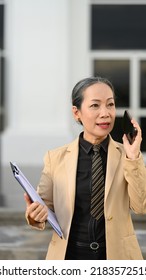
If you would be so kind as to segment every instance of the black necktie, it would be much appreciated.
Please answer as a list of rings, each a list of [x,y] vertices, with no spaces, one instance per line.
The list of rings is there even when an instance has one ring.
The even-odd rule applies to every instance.
[[[92,182],[91,201],[91,210],[90,212],[93,217],[97,220],[99,220],[103,214],[104,212],[104,187],[105,189],[104,182],[104,177],[103,172],[102,161],[99,150],[100,150],[100,145],[94,145],[93,147],[93,151],[94,153],[92,159]]]

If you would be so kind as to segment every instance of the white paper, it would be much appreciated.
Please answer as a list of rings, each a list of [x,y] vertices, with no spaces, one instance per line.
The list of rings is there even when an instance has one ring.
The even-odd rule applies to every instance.
[[[41,198],[34,188],[27,179],[19,168],[15,163],[10,162],[10,163],[14,176],[19,183],[27,194],[28,194],[32,201],[37,201],[42,204],[45,205],[44,201]],[[48,216],[47,220],[49,223],[61,238],[63,237],[63,234],[56,218],[56,216],[54,212],[50,209],[48,209]]]

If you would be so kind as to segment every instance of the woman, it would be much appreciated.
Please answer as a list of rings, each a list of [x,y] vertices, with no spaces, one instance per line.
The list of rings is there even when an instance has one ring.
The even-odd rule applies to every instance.
[[[143,259],[133,227],[130,213],[131,209],[136,213],[142,214],[146,213],[146,171],[140,148],[142,139],[141,130],[138,124],[135,120],[130,121],[137,130],[137,134],[132,145],[130,144],[126,136],[123,136],[123,144],[114,141],[110,135],[114,125],[116,112],[114,90],[112,85],[107,79],[96,77],[91,77],[79,81],[75,86],[72,92],[72,109],[73,115],[76,121],[82,124],[83,128],[83,132],[72,143],[48,152],[47,153],[44,160],[44,167],[38,188],[38,192],[47,205],[43,206],[37,202],[31,203],[27,195],[24,196],[27,204],[26,215],[29,224],[40,229],[44,229],[46,220],[48,207],[54,210],[63,233],[63,240],[54,231],[49,247],[46,259],[79,259],[83,260],[88,259],[109,259],[113,260],[120,259]],[[101,157],[102,163],[101,173],[104,185],[104,203],[101,199],[100,205],[101,209],[100,218],[94,217],[91,212],[92,188],[92,169],[93,147],[100,144],[100,150],[96,153]]]

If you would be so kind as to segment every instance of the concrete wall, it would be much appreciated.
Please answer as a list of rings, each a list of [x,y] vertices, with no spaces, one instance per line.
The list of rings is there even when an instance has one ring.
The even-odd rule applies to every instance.
[[[6,128],[1,136],[1,163],[2,167],[1,184],[1,190],[5,199],[5,206],[15,208],[24,207],[23,194],[18,185],[14,180],[10,169],[9,162],[16,162],[30,180],[33,185],[37,184],[43,164],[43,156],[47,150],[64,144],[70,141],[77,135],[80,130],[77,126],[72,118],[70,97],[72,87],[79,79],[88,74],[88,61],[86,57],[87,48],[87,33],[85,28],[81,29],[86,23],[88,18],[86,16],[87,4],[87,0],[81,0],[78,4],[77,0],[8,0],[6,3],[5,26],[5,46],[6,68]],[[83,44],[86,48],[81,48]],[[80,41],[82,42],[80,49]]]

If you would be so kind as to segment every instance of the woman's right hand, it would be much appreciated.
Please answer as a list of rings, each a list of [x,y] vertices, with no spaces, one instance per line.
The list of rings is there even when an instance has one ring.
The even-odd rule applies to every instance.
[[[45,222],[48,216],[48,207],[45,205],[43,205],[38,202],[32,202],[28,195],[25,192],[24,197],[24,198],[26,202],[26,215],[30,217],[33,220],[37,222]]]

